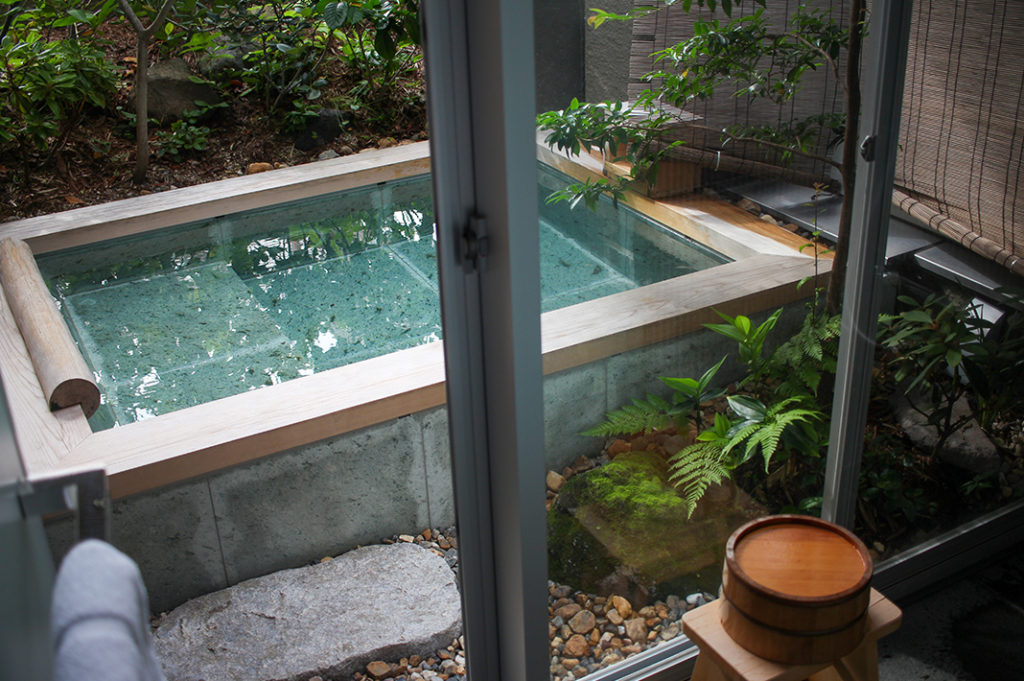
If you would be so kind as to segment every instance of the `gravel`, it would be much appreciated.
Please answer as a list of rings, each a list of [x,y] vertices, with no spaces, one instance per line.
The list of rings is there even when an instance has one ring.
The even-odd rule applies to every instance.
[[[574,681],[681,635],[681,617],[688,611],[714,599],[709,593],[697,593],[680,596],[671,595],[652,604],[636,607],[622,596],[600,596],[579,591],[570,586],[548,581],[548,613],[549,665],[551,681]],[[429,658],[417,657],[374,661],[352,677],[352,681],[379,681],[386,678],[395,681],[463,681],[466,677],[466,659],[461,636]],[[385,539],[383,543],[413,542],[443,557],[457,575],[458,571],[458,545],[454,526],[446,529],[428,529],[416,535],[398,535]],[[315,677],[308,681],[324,681]]]

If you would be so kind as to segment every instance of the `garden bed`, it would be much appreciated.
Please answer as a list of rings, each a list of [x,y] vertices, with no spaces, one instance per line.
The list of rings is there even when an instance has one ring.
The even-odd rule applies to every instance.
[[[134,31],[123,17],[115,13],[94,28],[77,28],[80,42],[97,47],[114,80],[103,106],[87,105],[68,112],[56,133],[43,139],[40,146],[10,142],[0,144],[0,221],[24,218],[243,175],[253,163],[262,168],[279,168],[303,164],[323,158],[426,139],[424,89],[419,48],[410,43],[398,48],[409,53],[411,66],[394,77],[386,98],[374,103],[389,112],[388,118],[372,116],[360,69],[367,66],[345,56],[340,42],[333,45],[314,69],[312,63],[304,66],[324,81],[315,101],[300,97],[304,111],[344,110],[346,124],[338,137],[302,150],[294,145],[299,126],[284,120],[292,104],[272,110],[257,88],[256,62],[248,72],[209,77],[226,106],[212,110],[200,121],[173,130],[171,118],[150,125],[152,155],[145,183],[132,183],[135,154],[132,91],[136,63]],[[180,33],[174,40],[156,41],[149,50],[153,64],[179,57],[185,61],[194,77],[207,79],[200,69],[203,51],[189,51]],[[296,47],[314,39],[312,27],[294,36]],[[177,17],[178,31],[196,30],[188,17]],[[45,35],[55,38],[67,29],[51,28]],[[263,30],[270,32],[278,30],[269,20]],[[55,17],[35,19],[44,26]]]
[[[603,595],[618,593],[641,603],[687,587],[714,591],[719,583],[720,549],[733,529],[754,516],[782,513],[821,513],[834,360],[838,339],[838,317],[831,319],[811,314],[801,329],[776,348],[767,342],[778,314],[759,325],[739,315],[708,327],[736,341],[749,373],[725,387],[716,387],[717,364],[698,378],[661,378],[673,391],[651,394],[611,413],[588,434],[605,437],[604,449],[548,476],[549,561],[552,577]],[[1024,496],[1024,406],[1015,387],[992,389],[1002,375],[1016,374],[1021,361],[1014,329],[1021,319],[1010,313],[1001,332],[974,318],[971,306],[935,299],[917,305],[905,298],[900,313],[883,317],[861,470],[855,529],[878,562],[944,531]],[[948,411],[943,404],[961,405]]]

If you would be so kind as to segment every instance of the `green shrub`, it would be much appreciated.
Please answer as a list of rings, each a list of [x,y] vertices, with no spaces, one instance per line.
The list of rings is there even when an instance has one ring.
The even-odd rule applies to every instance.
[[[909,296],[900,296],[899,300],[907,308],[895,315],[881,315],[879,321],[879,343],[892,352],[888,363],[894,370],[894,378],[915,410],[919,411],[938,432],[936,452],[950,435],[966,423],[972,416],[956,417],[954,407],[957,400],[968,392],[964,366],[981,350],[983,331],[991,325],[981,317],[976,305],[967,305],[933,294],[920,303]]]
[[[419,92],[408,92],[402,85],[402,77],[412,75],[422,55],[418,49],[421,42],[418,15],[418,0],[355,0],[348,2],[321,2],[325,24],[332,38],[338,42],[342,57],[355,72],[358,82],[348,93],[349,105],[355,110],[361,110],[372,126],[378,128],[388,128],[399,122],[403,112],[412,106],[419,104]]]
[[[81,39],[46,40],[42,31],[30,30],[19,36],[10,31],[0,41],[0,144],[8,149],[45,151],[58,143],[55,139],[67,133],[89,107],[103,108],[118,86],[118,75],[97,46]]]

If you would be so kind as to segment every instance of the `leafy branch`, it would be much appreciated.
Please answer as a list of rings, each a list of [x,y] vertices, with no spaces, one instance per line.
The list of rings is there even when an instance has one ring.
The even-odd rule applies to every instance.
[[[773,313],[769,318],[759,325],[754,326],[749,318],[743,315],[732,317],[719,311],[714,311],[726,322],[722,324],[705,324],[705,327],[737,342],[740,360],[748,366],[750,374],[740,383],[759,380],[764,373],[772,354],[765,355],[764,348],[768,333],[773,329],[782,313],[782,307]]]
[[[729,408],[740,418],[735,421],[722,414],[716,414],[713,426],[699,434],[695,443],[681,450],[669,459],[670,481],[680,490],[691,514],[696,503],[709,486],[729,477],[732,470],[744,463],[760,452],[767,472],[772,459],[785,439],[788,446],[811,455],[817,455],[819,444],[808,424],[822,418],[821,412],[800,406],[800,399],[795,397],[784,399],[769,406],[747,395],[734,395],[727,398]]]
[[[719,131],[721,144],[743,142],[778,151],[778,166],[727,158],[724,165],[721,152],[707,153],[707,146],[692,150],[680,149],[677,155],[694,163],[741,172],[752,169],[794,182],[796,172],[785,167],[797,155],[839,170],[843,200],[839,221],[838,238],[825,305],[830,314],[837,312],[844,283],[856,169],[856,144],[860,104],[859,66],[866,18],[865,0],[852,0],[846,24],[834,21],[824,10],[798,6],[782,32],[770,28],[762,0],[754,0],[761,7],[746,16],[732,18],[732,1],[670,0],[663,5],[635,8],[623,14],[596,9],[588,21],[596,28],[606,21],[631,20],[679,3],[686,12],[695,7],[720,8],[730,20],[696,19],[693,36],[654,54],[661,67],[646,76],[654,84],[640,95],[633,110],[659,118],[656,126],[638,126],[633,119],[623,120],[603,114],[613,110],[614,104],[571,106],[573,123],[565,127],[557,116],[540,115],[537,122],[543,130],[561,126],[559,134],[550,135],[547,141],[575,154],[588,147],[587,141],[609,140],[628,128],[646,136],[646,141],[632,140],[631,151],[660,153],[659,157],[638,171],[652,176],[660,159],[669,155],[666,148],[679,142],[669,140],[667,130],[679,122],[693,129],[708,129],[693,122],[683,108],[723,93],[752,102],[762,98],[782,107],[800,91],[805,75],[824,67],[839,83],[845,93],[845,109],[843,113],[821,112],[798,120],[763,126],[735,126]],[[590,198],[601,188],[625,187],[625,183],[603,182],[573,186],[557,198],[565,199],[574,192],[586,192]],[[822,144],[831,149],[843,141],[840,163],[815,150]],[[806,183],[832,185],[832,181],[818,177]],[[681,110],[677,117],[663,110],[666,104]],[[845,48],[847,66],[844,75],[839,59]],[[631,154],[629,159],[636,168],[642,154]],[[594,200],[583,197],[589,206]]]

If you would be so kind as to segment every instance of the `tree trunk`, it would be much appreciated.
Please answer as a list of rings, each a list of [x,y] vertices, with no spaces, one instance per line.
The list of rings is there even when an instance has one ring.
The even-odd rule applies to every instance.
[[[135,92],[136,134],[136,161],[133,182],[137,184],[142,184],[146,181],[149,159],[148,128],[148,50],[150,38],[147,32],[137,34],[137,64],[134,84]]]
[[[849,245],[854,191],[856,180],[856,156],[858,152],[859,122],[861,105],[860,66],[863,38],[863,22],[865,18],[865,0],[853,0],[850,10],[846,73],[846,127],[844,140],[842,166],[843,198],[839,223],[836,249],[826,297],[826,311],[830,314],[837,314],[841,307]]]
[[[137,185],[145,182],[149,159],[148,130],[148,47],[153,36],[165,22],[175,0],[164,0],[153,21],[148,27],[144,26],[132,8],[128,0],[119,0],[120,7],[134,29],[137,37],[137,63],[135,75],[136,150],[136,166],[132,181]]]

